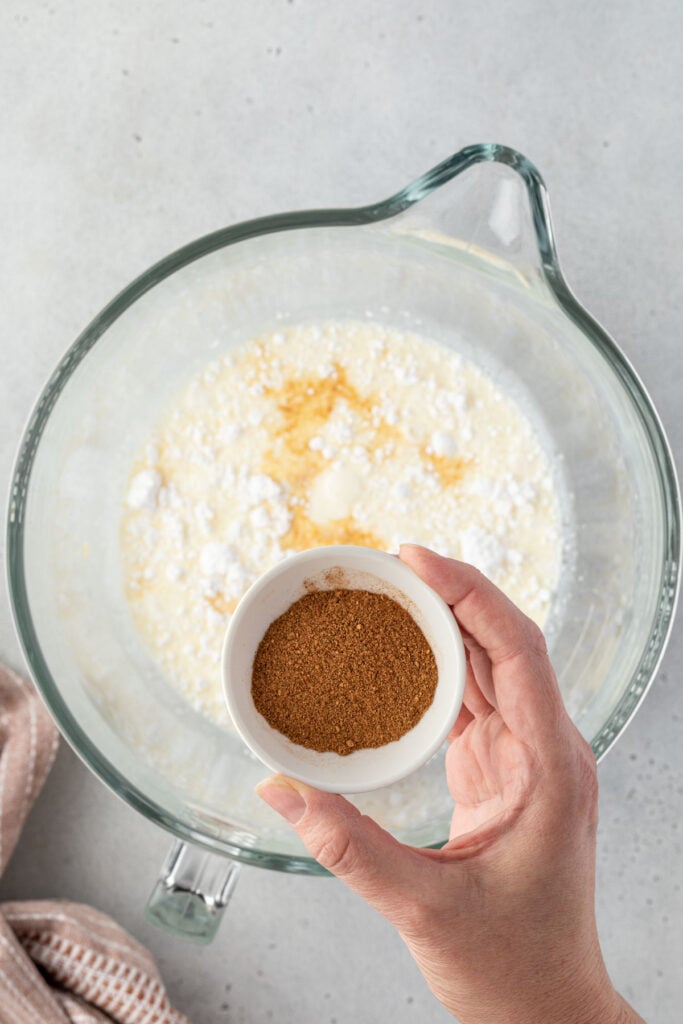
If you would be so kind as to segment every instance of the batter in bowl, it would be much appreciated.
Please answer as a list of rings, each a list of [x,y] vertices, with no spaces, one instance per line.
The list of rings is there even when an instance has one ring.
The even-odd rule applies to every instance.
[[[372,324],[338,322],[294,327],[255,338],[205,368],[176,400],[132,467],[122,515],[121,541],[126,593],[134,622],[173,685],[198,710],[219,724],[229,724],[220,688],[218,663],[225,629],[242,594],[259,575],[288,554],[318,545],[349,542],[394,551],[401,541],[417,542],[476,565],[542,626],[546,623],[560,570],[563,541],[560,508],[551,461],[527,415],[484,371],[452,350],[420,336]]]

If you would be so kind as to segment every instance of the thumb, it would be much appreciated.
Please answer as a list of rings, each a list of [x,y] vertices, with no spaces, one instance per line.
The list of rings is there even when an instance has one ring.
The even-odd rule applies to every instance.
[[[410,907],[415,901],[420,879],[419,871],[427,866],[418,851],[400,843],[370,818],[361,814],[356,807],[339,795],[323,792],[281,775],[276,775],[265,780],[256,787],[257,794],[291,824],[310,853],[322,866],[340,879],[393,923],[400,927]]]

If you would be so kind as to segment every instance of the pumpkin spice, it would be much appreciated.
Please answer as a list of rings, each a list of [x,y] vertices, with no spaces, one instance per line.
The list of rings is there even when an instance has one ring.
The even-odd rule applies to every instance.
[[[252,697],[256,708],[273,727],[298,744],[312,750],[347,755],[356,750],[379,747],[399,739],[418,723],[434,699],[437,682],[436,658],[420,628],[406,609],[388,596],[362,590],[336,589],[310,593],[293,603],[288,610],[270,625],[257,649],[252,672]]]

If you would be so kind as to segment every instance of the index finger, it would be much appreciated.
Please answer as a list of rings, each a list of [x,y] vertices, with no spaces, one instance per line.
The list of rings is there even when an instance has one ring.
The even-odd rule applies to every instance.
[[[524,737],[555,734],[559,718],[565,714],[563,702],[541,630],[490,581],[471,565],[440,556],[426,548],[415,545],[402,545],[398,556],[408,565],[451,606],[457,620],[482,648],[490,659],[497,706],[504,720],[517,735]]]

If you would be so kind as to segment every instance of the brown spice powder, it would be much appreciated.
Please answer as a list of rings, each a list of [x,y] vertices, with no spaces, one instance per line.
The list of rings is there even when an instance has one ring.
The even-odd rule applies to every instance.
[[[441,484],[444,488],[459,485],[471,461],[458,456],[446,456],[429,453],[423,448],[421,454],[426,464],[431,466],[439,478]]]
[[[333,751],[343,756],[359,749],[379,747],[398,739],[416,725],[432,702],[438,678],[435,657],[422,631],[404,608],[387,596],[360,590],[337,589],[306,594],[270,625],[257,649],[252,672],[252,697],[256,708],[272,726],[297,744],[316,751]]]
[[[280,541],[282,548],[299,550],[333,544],[351,544],[379,548],[387,546],[383,540],[358,524],[349,516],[321,524],[314,522],[306,513],[311,484],[327,464],[321,453],[310,450],[310,440],[321,431],[340,400],[364,423],[371,422],[374,400],[372,396],[363,397],[351,383],[345,369],[335,362],[330,377],[308,376],[288,379],[279,388],[267,388],[265,393],[275,401],[279,416],[277,424],[272,430],[274,444],[265,454],[262,471],[279,481],[286,481],[289,494],[288,508],[291,518],[290,528]]]

